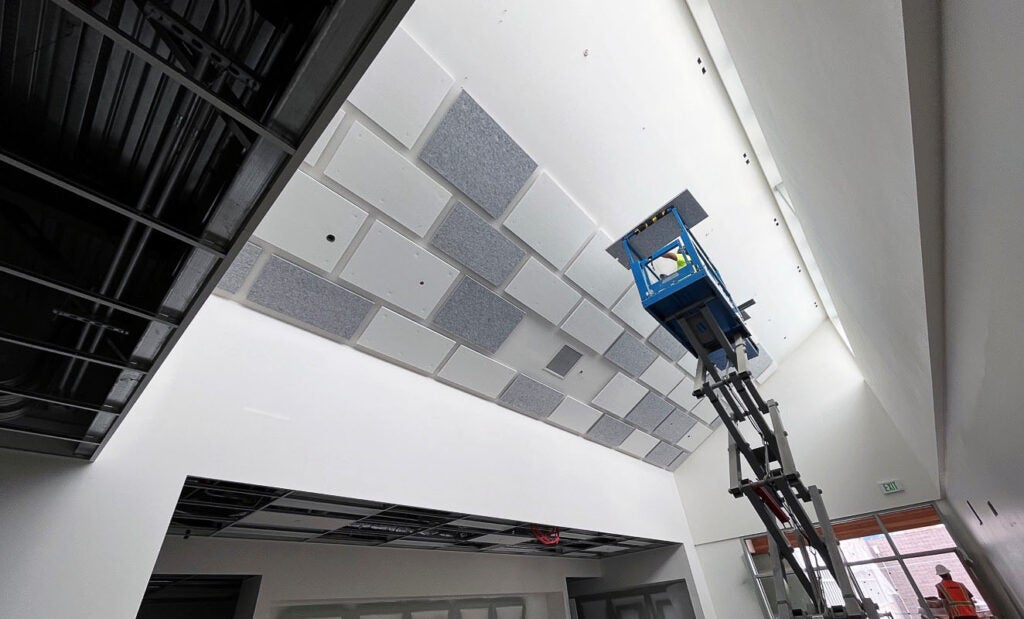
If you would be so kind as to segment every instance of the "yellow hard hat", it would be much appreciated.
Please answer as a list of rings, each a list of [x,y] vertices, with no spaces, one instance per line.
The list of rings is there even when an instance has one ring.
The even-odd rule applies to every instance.
[[[950,574],[950,570],[942,564],[938,564],[935,568],[936,574],[941,576]]]

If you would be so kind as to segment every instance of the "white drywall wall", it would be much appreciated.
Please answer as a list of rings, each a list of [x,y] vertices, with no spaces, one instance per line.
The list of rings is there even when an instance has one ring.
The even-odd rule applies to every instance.
[[[705,616],[709,619],[728,619],[747,618],[754,619],[763,616],[762,604],[744,555],[744,548],[739,540],[731,539],[698,546],[696,551],[699,562],[707,574],[712,575],[709,603],[705,603]]]
[[[408,550],[266,541],[168,537],[157,560],[154,573],[171,574],[262,574],[255,619],[273,619],[285,608],[311,603],[328,604],[359,600],[387,600],[535,594],[564,593],[566,577],[591,577],[601,574],[600,562],[589,560],[553,559],[424,550]],[[546,619],[549,615],[545,605],[528,604],[526,619]],[[553,615],[551,619],[563,619],[564,609],[560,615]]]
[[[683,540],[685,527],[672,474],[351,349],[218,298],[210,298],[98,460],[90,465],[8,451],[0,455],[0,573],[0,617],[134,617],[186,474],[307,491],[672,540]]]
[[[920,464],[860,374],[849,353],[831,323],[824,323],[759,389],[764,398],[777,400],[796,464],[806,484],[821,487],[831,517],[842,517],[938,499],[927,470]],[[764,528],[747,501],[733,498],[727,491],[729,485],[726,430],[721,426],[675,473],[693,540],[698,545],[759,532]],[[894,477],[904,481],[905,492],[883,496],[877,483]],[[719,581],[706,566],[708,582],[714,587]]]
[[[1024,612],[1024,454],[1024,424],[1020,423],[1024,394],[1024,331],[1021,327],[1024,291],[1024,209],[1021,204],[1024,193],[1024,122],[1020,108],[1024,97],[1024,36],[1024,4],[1008,0],[978,3],[943,3],[946,173],[947,257],[947,372],[948,388],[946,490],[948,500],[986,555],[979,558],[997,569],[1013,593],[1019,613]],[[977,508],[981,523],[966,504],[968,500]],[[991,501],[998,516],[986,504]]]
[[[809,2],[765,3],[754,0],[711,0],[711,5],[744,86],[829,289],[863,374],[938,489],[938,470],[933,379],[944,378],[930,349],[925,281],[934,282],[935,259],[925,267],[922,256],[934,257],[934,252],[922,253],[922,222],[934,234],[935,213],[920,214],[902,7],[898,2]]]

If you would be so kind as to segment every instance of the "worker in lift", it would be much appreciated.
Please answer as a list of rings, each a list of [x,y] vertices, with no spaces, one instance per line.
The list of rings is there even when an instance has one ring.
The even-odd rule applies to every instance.
[[[664,272],[667,265],[658,269],[660,272],[660,278],[663,280],[668,277],[673,276],[692,263],[684,248],[680,248],[679,251],[669,251],[662,255],[659,259],[666,259],[661,261],[663,265],[668,261],[673,262],[675,268],[668,272]]]
[[[977,613],[972,594],[965,585],[953,579],[949,569],[941,564],[937,564],[935,570],[942,580],[935,585],[949,618],[958,618],[977,619]]]

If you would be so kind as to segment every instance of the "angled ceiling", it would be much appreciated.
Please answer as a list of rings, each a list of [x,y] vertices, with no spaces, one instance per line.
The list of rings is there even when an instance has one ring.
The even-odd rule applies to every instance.
[[[916,12],[907,23],[900,3],[793,3],[723,2],[711,0],[711,6],[812,249],[829,288],[861,371],[920,461],[939,481],[935,417],[942,390],[942,272],[941,199],[937,192],[941,160],[937,142],[914,142],[937,132],[939,91],[937,82],[908,81],[908,70],[917,76],[939,75],[931,53],[932,66],[921,65],[918,47],[930,43],[919,21],[935,14]]]
[[[756,298],[750,324],[777,363],[825,318],[762,174],[751,162],[752,154],[688,13],[668,1],[655,12],[608,13],[580,6],[586,17],[535,1],[504,14],[469,3],[427,1],[416,4],[277,202],[221,288],[222,293],[257,309],[664,468],[675,469],[710,433],[715,413],[690,397],[695,361],[642,310],[629,273],[604,250],[628,228],[688,187],[710,216],[694,228],[739,299]],[[626,38],[605,49],[608,22],[626,18]],[[561,375],[546,369],[555,357],[579,358]],[[665,58],[640,72],[625,59]],[[537,43],[524,51],[514,41],[523,36]],[[591,39],[566,47],[566,35]],[[564,23],[566,30],[547,31],[551,23]],[[663,36],[651,39],[644,29],[657,29]],[[449,37],[452,27],[468,35]]]

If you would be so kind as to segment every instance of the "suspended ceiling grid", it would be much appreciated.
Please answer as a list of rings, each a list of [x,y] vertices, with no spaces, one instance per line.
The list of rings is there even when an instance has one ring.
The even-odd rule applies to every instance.
[[[558,528],[560,540],[555,544],[543,544],[534,536],[534,527],[539,524],[310,493],[189,476],[185,481],[168,530],[168,535],[250,539],[367,546],[597,559],[667,546],[672,542],[578,529]],[[555,525],[541,524],[537,530],[550,536]]]

